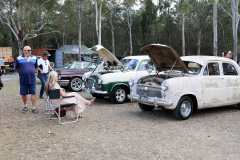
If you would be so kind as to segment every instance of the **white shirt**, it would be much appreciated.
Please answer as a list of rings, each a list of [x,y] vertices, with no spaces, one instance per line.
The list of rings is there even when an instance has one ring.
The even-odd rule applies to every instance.
[[[40,66],[39,69],[40,67],[43,71],[43,73],[48,73],[48,71],[50,64],[48,59],[46,60],[45,60],[42,58],[40,58],[37,63],[38,63],[38,66],[42,65],[42,69]]]

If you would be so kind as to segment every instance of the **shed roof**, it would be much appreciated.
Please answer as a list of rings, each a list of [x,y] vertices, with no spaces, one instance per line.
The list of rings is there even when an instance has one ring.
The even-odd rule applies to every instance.
[[[64,54],[79,54],[79,45],[63,45],[63,46],[58,49],[61,49],[62,50]],[[97,55],[97,52],[94,51],[85,46],[86,45],[81,45],[81,54],[84,55]]]

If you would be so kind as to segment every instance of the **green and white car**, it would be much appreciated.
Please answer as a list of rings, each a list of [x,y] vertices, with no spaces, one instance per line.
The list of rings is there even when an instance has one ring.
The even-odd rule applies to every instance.
[[[127,99],[127,94],[130,94],[129,79],[130,79],[138,75],[148,75],[147,69],[154,69],[154,66],[151,61],[149,57],[145,55],[143,56],[131,56],[123,58],[121,62],[109,51],[101,45],[97,45],[92,48],[95,52],[96,51],[106,64],[107,64],[108,70],[102,70],[94,72],[94,71],[86,76],[83,76],[83,89],[86,93],[91,94],[95,97],[99,98],[106,97],[110,97],[111,101],[119,104],[124,103]]]

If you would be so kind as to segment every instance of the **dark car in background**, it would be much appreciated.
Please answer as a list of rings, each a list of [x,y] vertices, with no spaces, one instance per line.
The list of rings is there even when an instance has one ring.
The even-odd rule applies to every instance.
[[[62,67],[53,69],[58,73],[58,82],[60,86],[64,87],[68,87],[69,90],[74,91],[76,92],[81,90],[82,88],[82,77],[84,73],[91,71],[93,71],[99,63],[100,62],[95,62],[77,61],[71,61],[67,63]]]

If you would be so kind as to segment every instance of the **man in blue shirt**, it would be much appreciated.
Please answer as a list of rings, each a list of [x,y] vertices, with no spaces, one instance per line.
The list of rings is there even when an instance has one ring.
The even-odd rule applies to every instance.
[[[33,108],[32,112],[34,113],[38,113],[38,112],[35,107],[36,105],[36,84],[35,71],[38,67],[37,63],[37,59],[35,56],[31,55],[31,49],[29,46],[25,46],[23,50],[24,54],[20,55],[22,56],[17,57],[15,64],[15,69],[18,73],[19,71],[20,89],[20,95],[22,95],[23,102],[25,106],[23,109],[23,111],[27,111],[28,110],[27,105],[27,95],[30,94],[31,94],[32,107]]]

